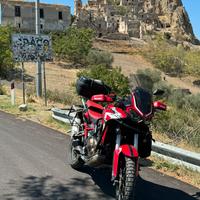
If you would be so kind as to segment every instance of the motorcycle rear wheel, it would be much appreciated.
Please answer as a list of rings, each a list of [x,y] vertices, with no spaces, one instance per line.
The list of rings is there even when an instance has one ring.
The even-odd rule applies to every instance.
[[[73,145],[72,146],[72,141],[70,141],[69,148],[69,155],[70,153],[69,158],[69,163],[73,169],[79,170],[83,167],[84,163],[84,162],[81,158],[79,154],[75,151]]]
[[[136,164],[135,160],[127,157],[125,157],[125,158],[121,160],[119,168],[119,181],[116,185],[116,199],[119,200],[134,200],[135,198],[135,193],[136,175]]]

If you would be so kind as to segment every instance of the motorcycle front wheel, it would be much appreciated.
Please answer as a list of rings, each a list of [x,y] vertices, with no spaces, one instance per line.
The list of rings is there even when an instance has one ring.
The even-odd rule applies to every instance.
[[[134,200],[135,198],[135,193],[136,175],[136,161],[133,159],[126,157],[125,158],[121,158],[119,168],[119,180],[117,184],[116,185],[116,199],[119,200]]]
[[[75,151],[73,145],[72,146],[72,141],[70,141],[69,146],[69,155],[70,153],[69,158],[69,163],[71,166],[73,168],[77,170],[81,169],[83,167],[84,163],[84,161],[83,161],[78,153],[78,152]]]

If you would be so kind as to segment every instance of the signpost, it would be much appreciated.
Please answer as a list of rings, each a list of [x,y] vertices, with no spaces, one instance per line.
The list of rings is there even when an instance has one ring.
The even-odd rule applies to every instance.
[[[51,37],[47,35],[36,35],[18,34],[13,34],[12,37],[12,47],[14,60],[17,62],[36,62],[41,61],[39,62],[51,61],[52,59],[52,44]]]
[[[45,106],[47,106],[47,99],[46,86],[46,73],[45,66],[45,62],[42,63],[43,69],[43,74],[44,88],[44,94],[45,102]]]
[[[36,91],[37,97],[41,97],[42,95],[42,70],[41,61],[37,61],[36,64]],[[40,35],[40,13],[39,15],[40,7],[40,0],[36,0],[35,3],[35,33],[36,35]]]
[[[22,73],[23,93],[23,102],[25,105],[25,93],[24,74],[24,62],[42,62],[51,61],[53,57],[52,56],[52,44],[51,37],[47,35],[39,35],[21,34],[13,34],[12,37],[12,43],[13,59],[17,62],[21,62],[22,64]],[[46,92],[46,81],[45,83],[45,94]],[[44,82],[46,80],[45,76],[44,78]],[[45,75],[45,70],[44,72],[44,77]],[[45,106],[46,104],[46,99],[45,101]]]

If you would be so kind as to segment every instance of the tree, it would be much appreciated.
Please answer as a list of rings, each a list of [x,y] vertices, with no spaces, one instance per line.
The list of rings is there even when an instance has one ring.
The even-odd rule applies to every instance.
[[[53,47],[56,57],[60,59],[67,60],[65,59],[72,61],[73,63],[77,63],[81,64],[84,63],[84,60],[88,54],[92,46],[92,43],[94,35],[93,31],[90,29],[80,28],[82,29],[75,28],[74,27],[67,29],[65,32],[53,34]]]
[[[12,57],[11,44],[11,37],[12,29],[10,27],[0,26],[0,77],[1,77],[5,78],[10,70],[13,68],[14,68],[14,62]]]

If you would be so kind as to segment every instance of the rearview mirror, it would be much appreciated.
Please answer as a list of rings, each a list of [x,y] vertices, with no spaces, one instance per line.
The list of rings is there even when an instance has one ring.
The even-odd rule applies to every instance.
[[[158,96],[160,96],[164,94],[165,92],[165,91],[160,89],[156,89],[153,93],[153,95]]]

